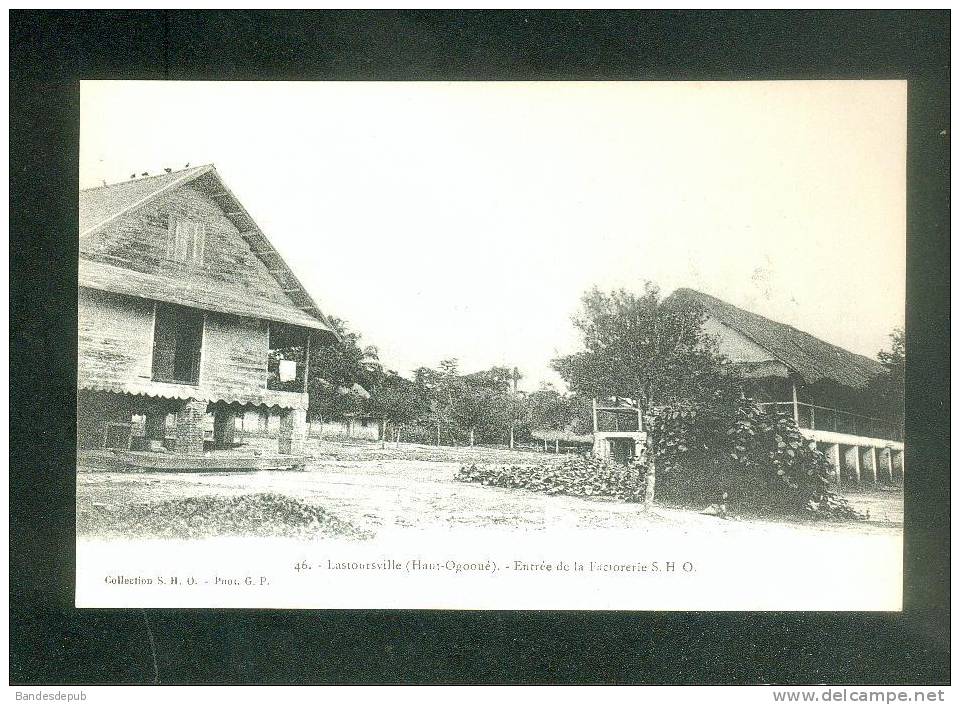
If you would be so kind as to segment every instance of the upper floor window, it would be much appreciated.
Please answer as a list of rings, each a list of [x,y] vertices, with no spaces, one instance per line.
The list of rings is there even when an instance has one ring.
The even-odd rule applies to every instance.
[[[166,257],[171,260],[198,265],[203,263],[205,243],[205,223],[171,215],[169,221],[168,235],[166,251]]]
[[[199,381],[200,364],[204,323],[203,312],[196,309],[158,302],[155,308],[152,377],[154,381],[167,382],[196,385]]]

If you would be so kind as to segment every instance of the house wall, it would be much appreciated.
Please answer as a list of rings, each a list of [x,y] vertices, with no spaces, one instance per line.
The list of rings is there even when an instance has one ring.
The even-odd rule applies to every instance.
[[[344,420],[325,420],[321,423],[318,418],[310,421],[309,428],[310,437],[334,438],[347,438],[371,440],[379,440],[380,434],[380,423],[375,419],[366,418],[362,419],[355,419],[351,422]]]
[[[268,330],[265,322],[208,312],[205,324],[200,378],[202,386],[209,387],[214,394],[237,394],[253,388],[266,388],[268,347]]]
[[[332,439],[336,438],[370,440],[380,440],[380,422],[376,419],[370,418],[354,419],[352,423],[342,419],[325,419],[321,422],[319,418],[314,418],[307,423],[308,436],[314,438]],[[260,437],[274,437],[279,433],[281,426],[281,416],[279,412],[261,408],[245,411],[237,429],[241,433],[237,436],[245,442]]]
[[[82,387],[86,383],[97,383],[103,389],[129,382],[150,381],[152,357],[153,303],[146,300],[80,288],[78,296],[78,379]]]
[[[79,295],[78,318],[78,385],[83,388],[183,399],[191,398],[291,408],[306,409],[307,394],[266,390],[268,343],[266,322],[209,312],[205,316],[199,385],[152,382],[151,378],[153,346],[153,303],[148,300],[81,288]]]
[[[775,357],[762,347],[758,345],[737,331],[725,325],[713,317],[708,317],[704,324],[704,332],[718,339],[719,351],[733,362],[744,363],[756,363],[776,361]]]

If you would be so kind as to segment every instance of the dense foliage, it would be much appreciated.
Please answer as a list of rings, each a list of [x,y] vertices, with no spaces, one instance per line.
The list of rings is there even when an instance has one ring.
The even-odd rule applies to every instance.
[[[903,328],[896,328],[890,335],[890,350],[880,350],[877,356],[886,369],[886,373],[875,378],[870,385],[870,393],[876,401],[876,409],[881,409],[890,419],[902,434],[904,430],[904,408],[905,386],[905,340]]]
[[[652,419],[655,432],[653,451],[658,457],[660,498],[684,503],[728,505],[739,509],[850,518],[858,516],[845,500],[830,489],[829,484],[834,471],[815,443],[803,437],[792,417],[765,412],[752,401],[741,396],[730,398],[718,393],[712,403],[697,406],[677,405],[660,408]]]
[[[463,466],[454,478],[459,481],[498,487],[529,490],[554,495],[608,497],[630,502],[642,502],[643,494],[644,472],[642,468],[611,463],[591,457],[571,456],[558,463],[529,466]]]
[[[649,441],[641,460],[646,471],[644,503],[651,505],[656,487],[668,498],[687,503],[724,505],[730,503],[744,509],[853,516],[853,510],[828,487],[832,469],[815,445],[803,438],[793,419],[765,412],[744,396],[740,380],[719,353],[716,340],[704,331],[705,313],[700,305],[685,299],[661,301],[658,289],[649,283],[641,296],[620,289],[609,293],[593,289],[583,297],[581,314],[573,321],[581,334],[583,351],[554,360],[554,365],[573,391],[586,395],[628,397],[641,408]]]

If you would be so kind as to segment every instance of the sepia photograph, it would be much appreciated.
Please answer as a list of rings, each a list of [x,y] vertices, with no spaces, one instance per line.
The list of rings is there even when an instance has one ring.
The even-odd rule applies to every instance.
[[[711,610],[901,610],[902,601],[905,453],[904,431],[907,82],[847,80],[727,82],[298,82],[82,81],[80,98],[77,402],[77,607],[192,607]]]
[[[951,691],[950,10],[160,9],[12,10],[3,31],[9,43],[8,408],[8,699],[19,702],[161,702],[175,685],[178,700],[367,701],[371,684],[425,703],[495,696],[502,700],[760,703],[947,702]]]

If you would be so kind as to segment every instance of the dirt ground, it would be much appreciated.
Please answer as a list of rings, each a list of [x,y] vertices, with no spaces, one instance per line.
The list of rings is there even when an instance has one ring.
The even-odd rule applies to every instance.
[[[323,443],[309,448],[315,459],[302,471],[217,472],[197,473],[130,473],[91,471],[80,467],[77,478],[78,532],[86,536],[119,520],[121,507],[200,497],[233,498],[267,492],[315,506],[371,536],[390,527],[419,528],[516,527],[534,531],[552,528],[674,528],[682,532],[750,532],[767,528],[800,532],[902,533],[903,516],[902,491],[871,489],[848,494],[849,499],[860,511],[870,511],[867,522],[775,521],[765,518],[743,517],[739,520],[724,520],[689,509],[659,506],[647,514],[640,506],[602,499],[549,496],[526,491],[486,487],[453,481],[455,473],[462,463],[542,463],[545,454],[485,448],[440,448],[407,444],[382,448],[379,443]],[[122,534],[123,526],[113,527]]]

